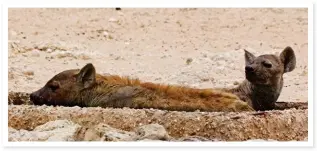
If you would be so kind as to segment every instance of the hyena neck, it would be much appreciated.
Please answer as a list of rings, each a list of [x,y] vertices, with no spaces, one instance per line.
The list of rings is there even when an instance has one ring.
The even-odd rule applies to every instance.
[[[74,95],[75,100],[74,102],[83,106],[95,106],[93,105],[98,99],[98,101],[105,100],[105,101],[108,99],[107,94],[109,94],[109,90],[111,90],[111,85],[109,85],[101,83],[97,83],[91,87],[81,90],[79,94],[75,96]]]
[[[109,84],[105,82],[98,82],[92,87],[84,90],[80,93],[80,97],[77,97],[78,101],[82,102],[84,106],[93,107],[98,107],[96,106],[105,107],[129,107],[132,105],[133,97],[137,94],[143,89],[138,86],[133,86],[121,85]]]
[[[256,110],[270,110],[274,109],[275,105],[275,103],[278,99],[280,95],[283,85],[283,78],[281,77],[277,82],[270,85],[254,84],[246,80],[236,88],[232,89],[231,91],[235,94],[239,96],[242,100],[246,101],[250,105]]]

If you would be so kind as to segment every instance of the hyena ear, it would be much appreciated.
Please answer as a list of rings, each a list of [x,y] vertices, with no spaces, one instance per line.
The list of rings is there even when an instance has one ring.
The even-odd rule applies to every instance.
[[[284,73],[289,72],[293,70],[294,70],[294,69],[296,65],[296,59],[295,54],[292,48],[288,46],[282,51],[281,55],[280,53],[280,58],[284,65]]]
[[[83,87],[86,88],[91,87],[94,83],[95,85],[96,79],[95,80],[96,72],[94,66],[90,63],[86,65],[82,68],[77,76],[77,82],[81,83],[85,86]]]
[[[249,52],[245,49],[244,48],[245,55],[244,53],[245,60],[245,64],[248,65],[252,63],[256,57],[251,53]]]

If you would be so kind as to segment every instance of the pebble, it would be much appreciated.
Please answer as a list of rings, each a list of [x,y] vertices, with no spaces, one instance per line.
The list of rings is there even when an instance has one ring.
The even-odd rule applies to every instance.
[[[111,18],[107,21],[112,22],[116,22],[119,21],[115,18]]]
[[[31,56],[35,57],[39,57],[40,55],[40,51],[37,49],[33,49],[31,52]]]
[[[109,36],[109,33],[105,31],[104,30],[103,34],[105,37]]]
[[[204,82],[210,81],[210,79],[208,78],[201,78],[201,81]]]
[[[187,66],[188,65],[192,63],[193,59],[192,58],[188,58],[186,61]]]
[[[148,124],[150,125],[145,125],[141,126],[136,129],[136,134],[138,134],[139,135],[137,139],[140,140],[150,139],[151,140],[169,140],[169,136],[167,132],[163,126],[158,124]]]
[[[34,72],[32,71],[24,71],[23,74],[27,76],[33,76],[34,74]]]
[[[45,51],[49,53],[53,52],[52,49],[49,48]]]

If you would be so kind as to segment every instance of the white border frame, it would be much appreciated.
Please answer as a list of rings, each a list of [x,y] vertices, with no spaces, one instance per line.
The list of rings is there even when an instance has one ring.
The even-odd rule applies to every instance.
[[[122,146],[126,147],[131,146],[158,147],[156,146],[172,147],[176,146],[189,147],[220,147],[218,146],[235,147],[249,146],[256,147],[279,147],[283,146],[288,147],[313,147],[313,118],[314,114],[313,89],[314,84],[313,77],[313,47],[313,2],[295,2],[295,3],[287,1],[268,1],[270,0],[262,1],[247,1],[248,7],[244,2],[233,0],[222,0],[212,4],[212,6],[204,6],[207,7],[217,8],[226,7],[236,8],[234,7],[246,8],[250,7],[254,8],[269,7],[285,7],[308,8],[308,71],[308,99],[309,105],[308,116],[308,130],[308,142],[302,142],[293,141],[289,142],[277,142],[273,141],[263,142],[264,141],[256,142],[189,142],[8,142],[8,127],[5,123],[8,123],[8,105],[6,101],[8,94],[8,18],[8,8],[12,7],[76,7],[80,8],[87,7],[116,7],[119,5],[122,7],[130,7],[139,8],[143,7],[150,8],[161,8],[163,7],[168,8],[191,7],[201,7],[205,0],[196,0],[191,2],[183,0],[179,3],[171,7],[167,7],[166,4],[171,4],[170,0],[149,1],[145,0],[131,1],[99,1],[99,4],[79,3],[74,1],[56,0],[52,2],[45,1],[33,3],[30,0],[16,3],[16,1],[12,0],[8,4],[2,5],[2,21],[4,21],[2,25],[2,45],[3,51],[1,51],[2,61],[2,65],[1,67],[5,74],[1,74],[3,82],[1,94],[2,98],[2,119],[4,124],[1,124],[2,130],[2,140],[5,146],[9,147],[16,146],[20,147],[24,146],[31,147],[29,146],[52,147],[67,147],[71,146],[76,147],[105,147]]]

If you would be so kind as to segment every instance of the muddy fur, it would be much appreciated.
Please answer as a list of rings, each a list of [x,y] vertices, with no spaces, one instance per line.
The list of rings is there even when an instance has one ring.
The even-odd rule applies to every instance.
[[[142,109],[143,108],[152,108],[179,111],[193,111],[197,110],[204,111],[252,111],[253,109],[246,103],[233,94],[211,89],[198,89],[173,85],[158,84],[147,82],[142,82],[137,79],[131,79],[127,77],[120,77],[115,75],[105,76],[96,74],[94,66],[92,64],[88,64],[80,70],[67,70],[58,74],[48,81],[44,87],[30,95],[31,100],[37,105],[45,104],[48,105],[76,106],[87,107],[94,107],[98,106],[103,107],[112,107],[119,108],[126,107]]]
[[[256,57],[251,53],[245,50],[245,56],[246,68],[251,67],[254,71],[245,70],[246,78],[238,87],[232,88],[226,88],[204,89],[196,89],[177,86],[173,86],[157,84],[149,83],[141,83],[140,80],[136,79],[133,80],[126,77],[125,78],[115,75],[105,76],[99,77],[108,82],[109,83],[127,85],[138,85],[152,90],[156,90],[161,91],[166,93],[175,99],[183,99],[180,97],[184,96],[197,97],[197,95],[204,95],[205,92],[206,97],[214,97],[214,95],[207,94],[217,90],[234,94],[238,96],[242,100],[246,102],[253,108],[256,110],[270,110],[275,109],[276,103],[280,94],[281,93],[284,81],[283,80],[283,74],[287,72],[291,72],[295,68],[296,64],[296,57],[294,52],[291,47],[286,47],[279,56],[271,54],[267,54]],[[219,95],[228,95],[223,93],[219,93]]]
[[[66,70],[56,75],[46,83],[44,87],[30,95],[31,100],[38,105],[44,104],[53,105],[92,107],[100,106],[103,107],[113,107],[120,108],[124,107],[137,108],[151,108],[181,111],[193,111],[197,110],[204,111],[241,111],[264,110],[269,110],[274,109],[277,100],[281,92],[283,85],[283,74],[292,71],[295,67],[296,63],[295,54],[291,47],[286,47],[279,56],[267,54],[256,57],[251,53],[245,50],[246,72],[246,79],[238,87],[230,89],[226,88],[204,89],[200,89],[173,85],[159,84],[148,82],[143,82],[138,79],[132,79],[128,77],[121,77],[117,75],[103,75],[97,74],[93,65],[89,63],[81,69]]]

